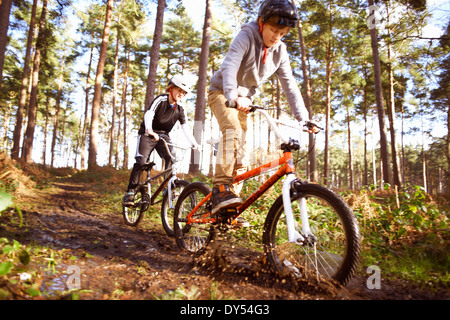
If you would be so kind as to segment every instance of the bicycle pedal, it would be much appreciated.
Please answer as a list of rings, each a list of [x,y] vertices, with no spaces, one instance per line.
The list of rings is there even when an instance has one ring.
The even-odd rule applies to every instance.
[[[231,223],[236,215],[237,215],[237,208],[225,208],[220,210],[216,213],[218,220],[222,223],[231,224]]]

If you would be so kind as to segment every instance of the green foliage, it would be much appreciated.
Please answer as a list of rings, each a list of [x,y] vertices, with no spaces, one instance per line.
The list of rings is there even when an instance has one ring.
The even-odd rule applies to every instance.
[[[6,279],[18,273],[23,271],[30,262],[30,254],[28,250],[17,241],[13,239],[12,244],[7,238],[0,238],[0,285],[2,284],[2,280]],[[8,298],[9,294],[8,290],[4,289],[0,287],[0,300]],[[25,289],[28,290],[27,291],[33,288],[29,287]]]
[[[0,212],[1,212],[7,209],[8,207],[12,206],[12,198],[10,194],[2,191],[0,191]]]
[[[364,265],[378,264],[385,273],[428,284],[437,282],[448,283],[449,275],[450,260],[448,256],[450,235],[448,228],[448,219],[450,212],[450,208],[443,204],[438,204],[419,186],[408,186],[397,191],[386,184],[384,190],[379,190],[372,186],[356,195],[352,194],[345,197],[351,203],[360,225],[364,248],[362,256]]]
[[[281,184],[277,183],[258,199],[243,213],[242,217],[250,224],[250,228],[241,228],[230,232],[239,240],[243,240],[241,244],[257,250],[261,250],[261,241],[265,219],[270,208],[278,196],[281,195]],[[261,186],[261,182],[258,177],[253,179],[245,181],[241,194],[242,198],[245,199],[252,194],[255,190]]]
[[[2,191],[0,191],[0,215],[8,209],[11,208],[16,212],[19,218],[19,226],[21,227],[23,223],[23,216],[22,212],[18,206],[13,204],[12,198],[10,194],[6,192]]]
[[[432,231],[447,227],[448,213],[441,212],[434,203],[430,201],[429,197],[421,186],[410,186],[412,187],[402,189],[397,193],[393,192],[390,196],[381,198],[374,194],[369,197],[374,201],[372,205],[378,213],[378,226],[377,230],[382,230],[381,235],[387,239],[392,240],[399,240],[409,232],[413,230],[420,231],[428,230]]]
[[[77,258],[73,256],[68,256],[65,250],[56,250],[46,247],[42,247],[30,244],[25,245],[16,240],[10,240],[6,238],[0,238],[0,300],[13,299],[27,299],[52,297],[57,297],[67,299],[78,299],[78,293],[74,291],[56,291],[51,288],[51,284],[54,278],[63,279],[60,268],[55,268],[55,266],[60,265],[63,259],[67,259],[72,260]]]

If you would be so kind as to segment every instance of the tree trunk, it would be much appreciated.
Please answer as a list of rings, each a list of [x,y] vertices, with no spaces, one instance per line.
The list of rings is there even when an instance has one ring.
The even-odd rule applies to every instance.
[[[307,67],[306,58],[306,49],[304,40],[303,36],[302,25],[299,19],[297,25],[299,41],[300,45],[302,66],[304,96],[304,102],[309,114],[309,118],[313,120],[314,113],[312,109],[311,102],[311,86]],[[309,164],[307,169],[309,174],[310,181],[318,181],[318,174],[316,164],[316,160],[315,143],[314,134],[309,134],[309,145],[310,151],[308,156],[308,160]],[[291,1],[295,6],[295,1],[293,0]]]
[[[446,152],[447,164],[448,164],[447,168],[448,168],[446,173],[447,179],[447,191],[449,195],[450,193],[450,106],[449,104],[447,111],[447,134],[445,143],[446,145],[446,149],[445,147]]]
[[[350,111],[348,105],[347,107],[347,119],[348,147],[348,151],[349,171],[349,189],[352,190],[354,189],[354,173],[353,160],[352,147],[351,130]]]
[[[61,66],[59,80],[58,89],[56,101],[55,112],[55,116],[53,132],[51,148],[52,152],[51,157],[51,162],[50,167],[52,168],[54,167],[55,149],[58,132],[59,124],[59,118],[61,101],[62,97],[63,77],[65,61],[65,58],[63,58],[63,63],[62,61]]]
[[[34,135],[35,127],[36,123],[37,105],[40,62],[41,62],[41,48],[42,50],[45,35],[45,31],[47,8],[47,0],[43,0],[43,6],[40,20],[39,25],[39,30],[34,59],[33,66],[32,86],[28,111],[28,122],[24,140],[23,151],[22,157],[26,163],[32,163],[32,155]]]
[[[7,42],[8,40],[7,34],[9,25],[10,13],[11,12],[12,0],[1,0],[0,3],[0,90],[2,84],[4,60]]]
[[[101,45],[99,62],[98,62],[96,78],[94,88],[94,94],[92,110],[91,124],[90,133],[89,148],[88,165],[88,169],[92,169],[97,166],[97,148],[99,120],[99,116],[101,103],[101,94],[103,75],[106,57],[106,53],[109,40],[110,27],[112,14],[112,8],[113,0],[108,0],[106,11],[105,23],[103,33],[102,43]]]
[[[46,155],[47,145],[47,141],[48,129],[50,114],[50,98],[51,97],[47,96],[46,103],[46,108],[45,121],[43,131],[44,136],[43,147],[42,159],[44,167],[47,165],[47,159]]]
[[[164,13],[166,5],[166,0],[158,0],[157,13],[154,33],[152,47],[150,51],[150,61],[149,72],[147,80],[147,86],[145,100],[144,113],[150,105],[154,98],[156,83],[157,71],[160,52],[160,47],[162,36],[163,29]]]
[[[330,172],[329,167],[329,145],[330,129],[331,107],[331,75],[332,71],[331,50],[331,41],[329,41],[327,45],[326,70],[326,112],[325,139],[324,162],[324,184],[329,185]]]
[[[29,71],[29,67],[31,54],[32,42],[34,35],[34,29],[35,25],[37,4],[37,0],[34,0],[33,3],[28,34],[27,44],[25,56],[24,66],[21,85],[21,89],[19,99],[18,107],[16,115],[16,120],[15,127],[13,135],[13,146],[11,152],[11,158],[18,160],[20,156],[20,145],[22,132],[24,108],[25,108],[27,97],[27,92]]]
[[[120,34],[120,30],[121,29],[117,28],[117,34],[114,63],[114,73],[113,86],[112,109],[112,114],[111,125],[109,133],[109,146],[110,144],[109,153],[109,158],[108,163],[111,167],[113,163],[114,147],[114,137],[116,117],[116,108],[117,96],[119,76],[118,74],[119,64],[119,56]],[[120,10],[119,15],[118,22],[120,25]]]
[[[212,20],[210,6],[210,0],[206,0],[206,5],[203,32],[202,43],[199,66],[199,78],[197,86],[197,93],[194,128],[194,137],[197,142],[201,143],[203,130],[205,121],[205,115],[206,97],[207,75],[209,52],[209,48],[211,33],[211,24]],[[191,155],[191,162],[189,172],[194,173],[199,172],[200,160],[200,152],[192,150]]]
[[[326,45],[326,109],[326,120],[325,139],[324,162],[324,184],[329,185],[329,178],[330,172],[329,165],[329,146],[330,130],[331,108],[331,79],[334,62],[333,61],[334,56],[333,49],[332,38],[333,40],[333,27],[332,4],[330,0],[329,5],[329,18],[328,16],[329,24],[329,39]]]
[[[368,111],[367,90],[367,84],[365,84],[363,90],[363,94],[364,116],[364,172],[362,181],[362,185],[367,186],[368,184],[368,159],[367,152],[368,154],[367,145],[368,127],[367,115]],[[367,79],[365,69],[364,70],[365,79]]]
[[[125,72],[124,77],[124,81],[122,95],[122,102],[123,108],[121,108],[123,115],[124,128],[123,133],[123,149],[124,153],[123,168],[126,169],[128,168],[128,141],[127,118],[128,114],[127,107],[127,96],[128,76],[130,65],[130,49],[128,48],[126,53],[127,59],[126,69]]]
[[[389,87],[389,92],[388,115],[389,122],[391,141],[391,155],[393,167],[393,182],[396,186],[400,187],[402,183],[400,174],[398,158],[397,153],[396,134],[395,119],[395,97],[394,86],[393,63],[392,64],[393,58],[391,54],[391,35],[389,17],[389,5],[387,2],[386,6],[387,10],[387,19],[388,41],[387,45],[388,59]]]
[[[94,47],[92,46],[91,48],[90,57],[87,74],[86,77],[85,100],[85,105],[84,120],[83,127],[80,140],[81,142],[81,150],[80,165],[81,169],[85,169],[86,155],[86,134],[88,126],[89,121],[88,117],[89,103],[89,96],[91,87],[90,84],[90,77],[92,66],[93,57],[93,53]],[[92,43],[94,39],[94,35],[92,35]]]
[[[380,155],[382,162],[382,174],[384,182],[391,183],[389,164],[389,156],[387,140],[386,136],[385,115],[385,111],[383,103],[380,59],[379,57],[378,46],[377,32],[376,27],[372,26],[370,29],[371,43],[373,55],[374,67],[375,92],[376,98],[376,102],[378,114],[380,137]],[[368,0],[369,5],[372,6],[374,5],[373,0]]]
[[[3,141],[3,151],[5,152],[7,151],[8,143],[8,136],[7,134],[11,117],[12,104],[10,100],[7,105],[7,106],[4,107],[4,115],[2,121],[3,119],[3,130],[4,134]]]

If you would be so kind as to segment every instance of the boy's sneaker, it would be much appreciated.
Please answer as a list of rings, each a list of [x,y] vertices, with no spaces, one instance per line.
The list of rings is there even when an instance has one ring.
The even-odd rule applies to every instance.
[[[123,205],[125,206],[129,206],[134,205],[134,191],[129,191],[124,195],[123,200]]]
[[[212,200],[212,214],[216,214],[219,210],[227,208],[234,208],[239,206],[243,203],[240,197],[239,197],[233,193],[228,185],[221,185],[221,186],[213,188],[212,193],[211,202]]]

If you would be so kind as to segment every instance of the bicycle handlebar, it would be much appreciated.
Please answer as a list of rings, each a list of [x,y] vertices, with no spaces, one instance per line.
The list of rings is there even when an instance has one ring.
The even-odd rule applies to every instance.
[[[276,134],[283,142],[287,142],[287,140],[283,137],[282,136],[276,123],[276,120],[269,115],[266,108],[254,105],[248,107],[250,107],[250,112],[254,112],[257,111],[262,113],[266,118],[269,124],[272,128]],[[316,122],[309,120],[310,121],[305,121],[304,127],[306,127],[307,128],[302,131],[308,132],[313,129],[316,128],[320,130],[323,130],[323,128],[319,127]],[[236,101],[232,100],[227,100],[225,104],[227,108],[237,108],[237,104]]]
[[[172,143],[170,144],[164,139],[164,135],[162,134],[160,135],[158,135],[158,139],[163,141],[163,143],[168,154],[171,157],[172,161],[176,162],[177,159],[176,158],[172,153],[169,148],[169,146],[177,148],[182,150],[186,150],[192,148],[192,146],[188,147],[183,147]],[[155,138],[153,137],[155,136],[146,133],[144,135]]]

